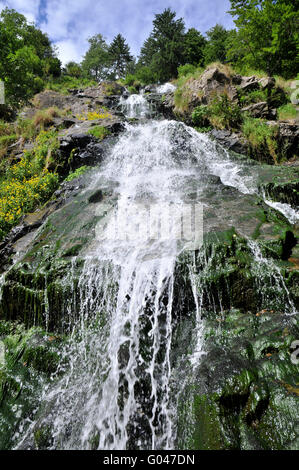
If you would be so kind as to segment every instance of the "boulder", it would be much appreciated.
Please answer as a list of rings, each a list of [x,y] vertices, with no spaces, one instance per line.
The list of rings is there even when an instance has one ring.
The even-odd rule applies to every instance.
[[[188,100],[188,112],[191,112],[196,106],[209,104],[217,95],[224,93],[233,101],[238,101],[238,92],[236,87],[232,82],[232,78],[228,70],[224,67],[222,68],[215,66],[206,69],[200,77],[199,79],[190,78],[185,84],[182,91]],[[175,109],[176,112],[180,113],[180,109]]]
[[[242,77],[242,79],[240,85],[240,89],[243,91],[247,92],[251,91],[258,90],[260,86],[258,79],[254,76],[249,76],[251,77]]]

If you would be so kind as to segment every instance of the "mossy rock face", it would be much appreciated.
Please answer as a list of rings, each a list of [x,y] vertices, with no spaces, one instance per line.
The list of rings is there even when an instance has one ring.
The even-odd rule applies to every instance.
[[[65,341],[63,337],[46,332],[39,328],[33,328],[26,330],[23,325],[11,322],[0,321],[0,343],[4,352],[3,357],[0,363],[0,425],[1,429],[0,438],[0,447],[2,450],[12,448],[19,423],[24,420],[30,418],[34,409],[38,403],[42,387],[58,372],[58,366],[60,363],[60,352]]]
[[[286,257],[286,244],[291,243],[290,251],[295,251],[293,238],[289,242],[287,232],[276,240],[256,239],[257,255],[246,240],[233,229],[204,236],[204,248],[193,254],[184,253],[178,261],[177,268],[178,279],[175,283],[175,292],[190,299],[192,288],[196,290],[203,324],[202,343],[203,356],[191,367],[186,359],[184,365],[184,376],[180,379],[185,385],[178,395],[178,448],[199,449],[295,449],[299,446],[298,435],[298,366],[292,362],[292,344],[298,338],[299,328],[297,316],[292,314],[296,300],[294,292],[298,271],[293,269]],[[176,354],[186,354],[192,357],[194,345],[193,332],[196,324],[194,319],[195,303],[188,301],[180,311],[180,316],[185,315],[186,320],[178,322],[173,337],[173,367],[176,367]],[[193,287],[188,280],[186,266],[193,265]],[[262,261],[257,260],[261,255]]]
[[[204,349],[206,353],[197,369],[195,377],[182,393],[179,405],[179,438],[183,435],[182,446],[193,449],[297,449],[299,444],[298,437],[298,366],[291,361],[291,345],[298,335],[298,326],[294,317],[290,317],[277,313],[264,313],[257,317],[234,310],[223,312],[221,319],[206,319],[205,324],[205,342]],[[182,432],[186,418],[190,427],[187,436]]]

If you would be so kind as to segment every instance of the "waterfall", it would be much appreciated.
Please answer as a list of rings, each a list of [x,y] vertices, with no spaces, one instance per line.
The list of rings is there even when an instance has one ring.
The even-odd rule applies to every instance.
[[[86,257],[85,264],[79,283],[80,289],[80,315],[72,336],[61,355],[61,366],[51,384],[44,389],[35,418],[28,426],[15,448],[32,448],[35,427],[51,428],[51,448],[56,449],[170,449],[174,447],[175,433],[174,413],[169,395],[171,374],[170,354],[172,337],[173,291],[175,262],[184,245],[175,232],[165,237],[145,238],[127,230],[124,237],[122,231],[128,227],[117,227],[120,233],[113,237],[115,220],[122,221],[125,207],[130,209],[128,219],[137,217],[140,228],[146,226],[148,214],[142,210],[149,204],[154,208],[160,224],[164,223],[168,209],[188,203],[185,185],[187,180],[199,177],[207,172],[204,160],[197,166],[194,156],[196,142],[192,142],[192,131],[182,124],[172,121],[151,121],[136,125],[127,125],[126,131],[118,140],[92,185],[96,189],[102,178],[112,181],[117,188],[118,202],[115,212],[107,221],[104,232],[95,233],[95,241]],[[176,228],[176,221],[169,219],[171,228]]]
[[[132,94],[127,98],[121,97],[119,105],[122,112],[129,118],[142,118],[149,117],[150,113],[150,108],[148,103],[143,94]]]
[[[173,378],[177,372],[172,368],[171,353],[174,313],[181,298],[174,299],[175,266],[178,257],[186,248],[187,241],[171,231],[178,221],[172,218],[171,209],[200,202],[207,186],[207,175],[217,175],[224,185],[232,186],[244,193],[253,193],[254,178],[240,165],[230,159],[229,155],[207,136],[179,122],[164,120],[142,120],[136,124],[127,124],[125,130],[113,147],[92,183],[92,189],[100,188],[102,179],[112,182],[118,200],[115,209],[97,226],[94,242],[86,256],[79,283],[80,316],[73,326],[73,331],[61,352],[60,365],[49,384],[45,385],[33,417],[22,423],[15,436],[15,449],[33,449],[35,429],[50,429],[51,438],[47,447],[51,449],[170,449],[175,447],[176,429],[175,392],[171,394]],[[191,372],[204,353],[203,338],[202,298],[195,280],[194,265],[191,261],[188,269],[195,307],[195,327],[193,333],[193,351],[187,354]],[[143,95],[132,95],[119,103],[128,118],[146,118],[151,112]],[[274,276],[274,290],[279,286],[286,289],[276,269],[264,260],[256,244],[248,242],[256,261],[257,275],[261,268]],[[159,221],[156,228],[161,236],[149,237],[148,216],[149,206],[154,209]],[[166,218],[169,222],[168,236],[161,237]],[[68,314],[72,318],[72,302],[70,298]]]

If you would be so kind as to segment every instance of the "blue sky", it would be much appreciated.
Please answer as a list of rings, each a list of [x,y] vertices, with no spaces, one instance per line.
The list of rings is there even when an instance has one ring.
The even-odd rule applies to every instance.
[[[100,32],[109,43],[117,33],[122,33],[131,47],[132,54],[137,55],[144,41],[152,30],[152,23],[155,14],[160,12],[169,7],[185,20],[186,28],[194,27],[204,33],[218,22],[230,29],[234,25],[231,16],[227,12],[230,6],[229,0],[0,0],[0,11],[6,7],[13,8],[26,16],[29,21],[34,21],[43,31],[47,33],[52,41],[57,45],[59,58],[65,63],[71,60],[80,61],[88,48],[87,38]]]

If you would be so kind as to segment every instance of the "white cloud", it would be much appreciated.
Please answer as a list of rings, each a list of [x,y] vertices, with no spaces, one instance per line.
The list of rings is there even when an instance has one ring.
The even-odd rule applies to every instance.
[[[40,0],[6,0],[8,1],[4,1],[0,2],[0,10],[1,10],[6,7],[13,9],[22,14],[27,18],[28,22],[36,22],[38,15],[40,3]]]
[[[71,60],[77,62],[81,62],[82,58],[82,56],[84,53],[86,48],[81,46],[81,44],[71,40],[64,40],[56,42],[56,45],[58,49],[58,56],[62,63],[64,65]]]

